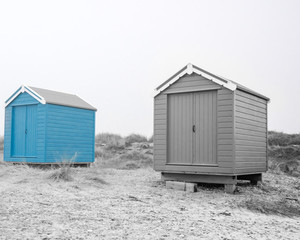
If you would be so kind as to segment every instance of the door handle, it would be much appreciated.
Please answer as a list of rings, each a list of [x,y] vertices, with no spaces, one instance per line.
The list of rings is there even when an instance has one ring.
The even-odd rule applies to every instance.
[[[196,129],[195,125],[194,124],[192,130],[195,134]]]
[[[25,129],[25,134],[27,134],[27,129]]]

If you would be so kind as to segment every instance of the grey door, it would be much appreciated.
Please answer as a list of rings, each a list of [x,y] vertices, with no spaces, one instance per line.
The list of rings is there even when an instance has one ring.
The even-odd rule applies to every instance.
[[[193,156],[192,148],[193,134],[191,130],[193,122],[193,95],[189,93],[185,93],[181,94],[174,94],[168,95],[168,163],[180,163],[191,164]]]
[[[194,93],[194,102],[195,106],[194,117],[195,130],[194,135],[194,156],[193,163],[196,164],[212,164],[212,165],[217,163],[216,153],[217,139],[217,100],[217,91],[207,91],[201,92]]]
[[[168,95],[168,163],[173,164],[177,164],[214,165],[217,163],[216,154],[217,121],[216,117],[217,113],[217,91],[205,91],[203,92],[172,94]]]

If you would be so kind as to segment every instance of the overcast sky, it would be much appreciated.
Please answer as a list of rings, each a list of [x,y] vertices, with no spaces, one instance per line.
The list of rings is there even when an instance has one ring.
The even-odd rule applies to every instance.
[[[110,132],[126,135],[132,133],[139,133],[149,136],[153,134],[153,90],[168,78],[190,62],[213,73],[233,80],[271,98],[269,105],[269,129],[291,133],[300,133],[300,1],[295,0],[233,1],[188,1],[153,1],[131,0],[121,1],[11,1],[0,1],[0,100],[3,104],[0,110],[0,135],[3,135],[4,121],[4,102],[21,84],[76,94],[98,109],[96,116],[96,132]]]

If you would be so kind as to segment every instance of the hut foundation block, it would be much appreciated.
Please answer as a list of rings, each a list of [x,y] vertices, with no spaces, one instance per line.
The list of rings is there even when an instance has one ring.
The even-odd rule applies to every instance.
[[[196,190],[196,188],[197,184],[195,183],[190,183],[174,181],[166,181],[166,186],[167,188],[177,190],[189,192],[195,192]]]
[[[236,188],[236,185],[234,184],[225,184],[225,192],[228,193],[233,194]]]

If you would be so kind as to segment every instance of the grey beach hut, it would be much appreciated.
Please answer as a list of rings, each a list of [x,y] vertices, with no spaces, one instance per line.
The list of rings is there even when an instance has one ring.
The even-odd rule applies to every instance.
[[[262,173],[267,170],[267,104],[270,99],[233,81],[217,76],[194,65],[188,64],[169,79],[157,87],[154,99],[154,169],[161,172],[163,180],[169,180],[225,184],[225,191],[230,192],[234,191],[238,179],[250,180],[253,185],[262,180]]]

